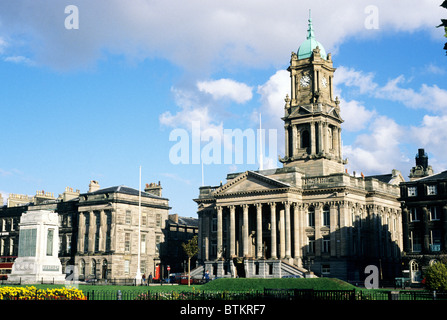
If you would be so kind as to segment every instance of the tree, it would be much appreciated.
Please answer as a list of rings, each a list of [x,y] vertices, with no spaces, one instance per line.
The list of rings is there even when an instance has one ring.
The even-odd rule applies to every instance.
[[[441,23],[442,22],[439,26],[436,27],[444,27],[445,33],[445,35],[444,35],[447,39],[447,19],[441,19]],[[440,6],[446,9],[447,9],[447,0],[444,0],[442,4]],[[447,42],[446,42],[443,49],[446,50],[447,50]],[[447,51],[446,54],[447,56]]]
[[[186,243],[182,243],[182,246],[184,251],[188,257],[188,286],[190,286],[190,266],[191,258],[198,254],[198,238],[199,237],[195,236],[193,238]]]
[[[447,291],[447,265],[441,262],[437,262],[428,267],[425,273],[425,283],[426,287],[430,290]]]

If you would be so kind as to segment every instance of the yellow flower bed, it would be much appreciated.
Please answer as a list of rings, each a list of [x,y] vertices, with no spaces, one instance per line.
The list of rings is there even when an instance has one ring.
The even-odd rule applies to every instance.
[[[25,287],[0,287],[0,300],[86,300],[86,298],[81,290],[74,288],[68,288],[42,289],[38,289],[33,286],[27,286]]]

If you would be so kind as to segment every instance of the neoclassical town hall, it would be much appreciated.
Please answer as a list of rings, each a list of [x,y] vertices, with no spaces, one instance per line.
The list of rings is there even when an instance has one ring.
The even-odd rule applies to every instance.
[[[289,69],[291,82],[291,93],[285,97],[284,115],[285,155],[280,160],[282,168],[227,174],[226,183],[216,186],[205,186],[200,188],[200,194],[195,201],[198,205],[199,227],[199,261],[202,267],[197,269],[196,273],[208,271],[212,277],[273,277],[293,275],[304,276],[308,275],[327,276],[354,281],[364,279],[365,266],[372,264],[379,268],[382,279],[393,279],[401,273],[400,256],[402,245],[401,205],[397,200],[400,191],[399,183],[405,181],[399,171],[394,170],[389,174],[374,176],[354,175],[346,173],[344,166],[347,162],[342,156],[341,133],[343,120],[340,115],[341,107],[340,102],[333,92],[335,70],[331,56],[315,38],[310,18],[307,37],[296,53],[292,52]]]

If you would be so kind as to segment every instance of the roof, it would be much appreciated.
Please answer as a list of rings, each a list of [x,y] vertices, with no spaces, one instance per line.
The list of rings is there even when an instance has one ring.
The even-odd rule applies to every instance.
[[[418,181],[416,182],[423,181],[432,181],[443,180],[447,180],[447,171],[444,171],[442,172],[425,177],[424,177],[413,181]]]
[[[391,174],[382,174],[384,175],[379,175],[367,176],[364,178],[373,178],[378,180],[382,182],[389,183],[393,177],[393,175]]]
[[[322,58],[326,59],[327,55],[325,50],[321,43],[318,42],[315,37],[313,28],[312,24],[312,20],[310,16],[310,12],[309,11],[308,29],[308,33],[307,38],[300,46],[297,52],[298,58],[299,59],[303,59],[308,58],[312,56],[313,50],[319,47],[320,51],[320,54]]]
[[[138,196],[140,191],[123,185],[119,185],[121,186],[116,186],[100,189],[93,192],[88,192],[88,194],[96,194],[115,193],[121,193],[125,194]],[[142,197],[158,199],[169,200],[168,199],[157,196],[153,194],[147,192],[141,191],[141,195]]]
[[[178,224],[181,225],[194,226],[198,227],[198,220],[197,218],[187,217],[180,217],[179,215],[178,220]]]

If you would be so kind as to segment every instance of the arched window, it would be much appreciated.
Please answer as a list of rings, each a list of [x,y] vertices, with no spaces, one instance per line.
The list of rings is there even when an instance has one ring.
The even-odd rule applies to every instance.
[[[420,282],[421,280],[421,271],[420,271],[418,263],[414,260],[410,261],[410,277],[412,282]]]
[[[328,206],[324,206],[323,209],[322,215],[323,225],[329,227],[330,225],[330,211]]]
[[[313,227],[315,226],[315,211],[314,207],[309,207],[308,212],[308,226]]]
[[[80,261],[80,271],[79,269],[80,275],[85,275],[85,262],[82,258]]]
[[[96,262],[93,258],[91,261],[91,275],[95,276],[96,278]]]

